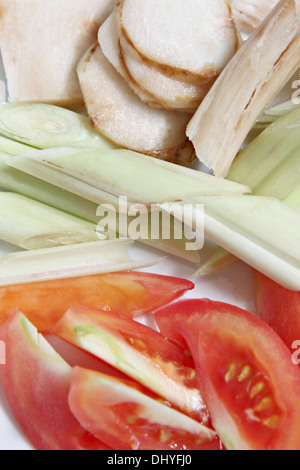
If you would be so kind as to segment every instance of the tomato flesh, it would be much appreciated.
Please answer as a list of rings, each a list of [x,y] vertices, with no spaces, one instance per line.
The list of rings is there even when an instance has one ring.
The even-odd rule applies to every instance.
[[[78,307],[70,309],[59,321],[52,330],[53,334],[104,361],[116,368],[124,374],[170,402],[175,407],[183,411],[204,424],[209,423],[209,415],[198,389],[198,385],[193,361],[190,356],[186,355],[184,348],[170,341],[156,331],[129,318],[95,309]]]
[[[58,355],[44,338],[38,334],[34,327],[23,314],[16,312],[0,327],[0,340],[4,342],[6,347],[6,365],[0,365],[0,379],[9,405],[22,429],[36,450],[111,450],[108,446],[85,430],[75,418],[68,407],[68,396],[72,378],[72,368]]]
[[[288,290],[284,288],[267,277],[260,273],[255,271],[256,302],[258,315],[275,330],[289,348],[295,353],[294,342],[298,342],[298,349],[300,345],[300,292]]]
[[[106,375],[93,371],[75,367],[69,395],[69,405],[74,415],[85,429],[114,448],[121,450],[185,450],[189,449],[198,450],[219,450],[220,446],[217,436],[199,423],[155,399],[148,396],[136,387],[134,383],[118,380]]]
[[[45,333],[49,331],[59,319],[69,308],[79,305],[97,308],[131,317],[149,312],[169,303],[183,295],[187,291],[194,288],[194,284],[184,279],[140,272],[123,272],[54,280],[18,285],[0,287],[0,326],[15,310],[20,310],[36,327],[39,331]]]
[[[300,408],[299,404],[300,388],[300,376],[299,369],[293,365],[290,351],[275,332],[267,324],[250,313],[230,305],[204,299],[202,300],[180,301],[155,313],[157,324],[164,335],[175,340],[182,338],[187,343],[195,362],[200,391],[211,415],[213,425],[227,449],[276,450],[300,450]]]

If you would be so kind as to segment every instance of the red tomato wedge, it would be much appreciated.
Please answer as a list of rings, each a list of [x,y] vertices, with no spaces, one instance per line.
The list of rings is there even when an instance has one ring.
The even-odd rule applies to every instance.
[[[0,365],[0,377],[7,400],[16,418],[24,432],[36,450],[111,450],[108,446],[87,432],[74,417],[69,408],[68,401],[68,396],[72,378],[72,368],[56,353],[43,336],[39,335],[36,329],[23,314],[16,312],[0,327],[0,340],[4,342],[6,351],[6,365]]]
[[[200,391],[211,415],[213,425],[227,449],[244,450],[300,450],[300,373],[298,368],[293,365],[290,351],[275,332],[265,322],[246,311],[230,305],[203,299],[204,300],[179,301],[155,313],[155,317],[160,330],[165,336],[187,343],[195,362],[196,370],[198,374]]]
[[[59,321],[52,330],[53,334],[104,361],[117,369],[127,376],[146,387],[154,393],[167,400],[175,407],[195,418],[205,425],[209,420],[208,413],[198,389],[198,385],[193,361],[186,354],[185,349],[168,340],[156,331],[131,319],[96,309],[78,307],[70,309]]]
[[[166,405],[148,396],[133,383],[116,379],[98,372],[76,367],[74,371],[69,397],[69,406],[75,416],[83,427],[115,449],[122,450],[220,450],[220,445],[217,436],[212,434],[210,430],[198,422]]]
[[[187,291],[194,288],[194,284],[187,280],[160,275],[137,272],[123,272],[56,280],[27,284],[0,287],[0,324],[4,322],[13,311],[20,310],[33,323],[40,332],[48,332],[64,313],[71,307],[79,305],[98,308],[117,313],[121,310],[123,315],[132,316],[150,312],[179,298]]]
[[[299,365],[299,352],[294,350],[300,346],[300,292],[291,291],[284,288],[259,272],[255,272],[255,282],[256,296],[257,312],[261,319],[270,325],[278,334],[290,349],[295,352],[295,360]]]

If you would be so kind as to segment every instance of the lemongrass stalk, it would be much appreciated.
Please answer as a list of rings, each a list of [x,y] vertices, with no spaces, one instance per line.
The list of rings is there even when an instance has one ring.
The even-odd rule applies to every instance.
[[[252,190],[266,179],[274,168],[279,167],[283,162],[300,144],[300,107],[297,108],[277,120],[269,126],[239,154],[235,160],[227,177],[229,180],[245,184],[251,188]]]
[[[23,153],[32,149],[30,146],[22,144],[13,140],[0,136],[0,151],[13,156],[22,154]]]
[[[93,186],[70,175],[64,173],[54,166],[52,167],[46,165],[39,161],[21,155],[12,158],[6,161],[6,164],[11,167],[21,171],[64,190],[71,192],[80,197],[98,205],[106,203],[110,204],[117,208],[119,204],[118,198],[114,195]]]
[[[241,47],[220,76],[203,101],[188,125],[187,130],[187,135],[194,145],[197,156],[216,176],[223,177],[227,176],[232,164],[254,124],[265,108],[281,90],[298,69],[299,63],[300,36],[298,19],[294,0],[280,0],[272,12],[262,24]]]
[[[283,201],[284,202],[291,207],[292,207],[300,211],[300,186],[298,183],[297,187],[295,187]]]
[[[247,36],[253,32],[256,28],[260,26],[267,16],[272,10],[275,6],[278,0],[229,0],[230,5],[232,10],[234,20],[239,30],[242,34]]]
[[[63,246],[12,253],[3,257],[0,261],[0,286],[4,286],[20,284],[32,283],[57,279],[69,278],[121,271],[125,271],[153,266],[158,260],[134,260],[130,254],[129,249],[134,242],[126,240],[107,240],[109,241],[84,243],[68,246]]]
[[[300,107],[297,108],[280,118],[263,131],[236,159],[227,178],[231,180],[250,185],[254,195],[274,197],[284,202],[291,207],[298,209],[300,208],[299,174],[300,168]],[[196,273],[197,276],[205,276],[224,268],[240,262],[238,258],[229,253],[225,249],[219,248],[215,254],[204,263]]]
[[[9,166],[5,163],[10,155],[0,154],[0,187],[8,191],[16,193],[45,204],[52,207],[95,224],[99,221],[96,215],[98,205],[74,194],[57,187]]]
[[[266,109],[258,119],[255,124],[255,128],[260,129],[264,129],[271,124],[281,117],[296,109],[300,107],[300,105],[295,103],[293,100],[290,100],[270,108]]]
[[[22,143],[38,148],[50,148],[60,146],[70,146],[82,148],[97,148],[104,149],[117,148],[114,144],[94,130],[90,124],[88,118],[77,113],[57,106],[37,103],[5,103],[0,105],[0,132],[5,136]]]
[[[0,192],[0,216],[1,220],[0,233],[0,239],[17,246],[26,249],[36,249],[75,244],[84,242],[99,241],[96,230],[96,225],[83,220],[54,208],[21,195],[8,192]]]
[[[100,219],[97,215],[97,211],[100,204],[104,204],[115,208],[112,215],[111,226],[119,227],[119,222],[120,216],[118,212],[119,199],[108,194],[103,194],[102,200],[98,198],[99,204],[90,201],[73,193],[77,184],[74,178],[73,178],[69,187],[72,191],[67,191],[24,172],[11,167],[6,164],[9,155],[0,154],[0,187],[30,198],[95,224],[100,228],[102,224]],[[186,250],[186,244],[188,241],[184,235],[184,230],[182,230],[183,236],[181,239],[176,239],[173,234],[178,229],[174,227],[181,224],[173,218],[170,221],[171,227],[169,240],[162,237],[152,239],[150,233],[148,238],[139,239],[142,243],[153,247],[166,253],[196,264],[200,262],[199,250],[189,251]],[[115,231],[105,228],[105,234],[110,239],[118,238],[121,236],[117,230]],[[144,224],[150,226],[150,213],[143,216],[146,220]],[[133,221],[133,217],[128,217],[128,225]],[[128,237],[128,229],[124,235],[124,237]]]
[[[200,199],[204,205],[204,221],[205,235],[212,241],[252,267],[262,273],[287,289],[300,291],[300,211],[292,208],[280,201],[273,198],[248,195],[224,195],[218,196],[204,197]],[[203,217],[203,210],[195,204],[190,222],[185,216],[185,222],[190,224],[199,231],[198,217]],[[168,210],[168,204],[163,205],[164,210]]]
[[[32,160],[43,164],[49,168],[57,170],[65,174],[76,178],[84,183],[117,196],[127,195],[129,201],[146,204],[169,201],[176,201],[188,196],[206,195],[249,192],[249,188],[244,185],[218,178],[208,174],[160,160],[125,149],[109,150],[80,150],[72,148],[41,150],[34,150],[23,155],[22,159]],[[12,167],[19,156],[8,161]]]

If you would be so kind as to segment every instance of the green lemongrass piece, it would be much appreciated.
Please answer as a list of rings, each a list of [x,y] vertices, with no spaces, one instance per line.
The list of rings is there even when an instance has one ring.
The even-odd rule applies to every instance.
[[[292,190],[289,194],[283,201],[286,204],[300,211],[300,186],[298,183],[298,186]]]
[[[0,239],[17,246],[26,249],[39,249],[95,241],[99,241],[96,230],[96,225],[88,222],[59,210],[21,195],[8,192],[0,192],[0,217],[1,221],[0,232]]]
[[[237,182],[249,185],[252,190],[254,195],[274,197],[284,202],[291,207],[298,209],[300,208],[299,178],[300,170],[300,107],[297,108],[280,118],[263,131],[260,135],[242,151],[235,161],[227,178]],[[226,267],[241,261],[225,250],[221,248],[207,262],[203,264],[196,274],[200,276],[211,274],[224,267]]]
[[[46,150],[28,152],[22,157],[40,162],[49,167],[60,171],[90,185],[118,196],[126,195],[129,201],[148,204],[180,200],[189,196],[226,194],[227,193],[239,193],[249,192],[249,187],[191,169],[176,165],[128,150],[121,149],[113,150],[80,150],[72,148],[57,148]],[[8,164],[13,165],[14,157]]]
[[[118,197],[82,181],[70,175],[64,173],[54,166],[53,167],[45,165],[43,162],[20,155],[12,158],[6,161],[7,165],[28,174],[57,187],[70,192],[80,197],[98,205],[107,203],[113,205],[116,209],[120,203]]]
[[[33,103],[5,103],[0,105],[0,131],[3,135],[12,139],[40,149],[65,146],[97,148],[103,149],[116,148],[116,145],[112,143],[92,128],[88,118],[77,113],[57,106],[45,104]]]
[[[118,230],[109,230],[109,227],[105,227],[107,223],[107,216],[103,224],[97,214],[98,208],[101,203],[108,207],[116,207],[117,211],[113,211],[112,217],[109,226],[118,228],[120,216],[118,212],[119,207],[115,206],[120,202],[118,198],[105,194],[98,199],[99,204],[92,202],[69,191],[67,191],[7,165],[6,162],[10,155],[0,154],[0,187],[12,192],[14,192],[43,203],[92,223],[98,224],[98,228],[105,226],[104,235],[110,239],[119,238],[120,235]],[[199,250],[190,251],[186,250],[186,243],[189,243],[182,228],[183,237],[177,240],[173,234],[179,230],[180,222],[172,218],[170,221],[170,237],[167,239],[160,236],[152,240],[150,233],[148,238],[138,239],[143,243],[160,250],[166,253],[196,264],[200,262]],[[150,226],[148,219],[152,218],[150,214],[146,214],[142,217],[148,220],[140,222],[145,226]],[[68,187],[73,191],[76,184],[75,178]],[[133,217],[128,217],[128,225],[134,220]],[[128,237],[128,230],[126,230],[125,237]],[[61,174],[62,177],[66,176]]]
[[[300,145],[300,106],[272,124],[267,128],[241,152],[235,160],[227,177],[229,180],[248,185],[252,190],[266,179],[273,169],[280,166],[285,159]]]
[[[300,106],[299,104],[292,100],[290,100],[277,105],[266,109],[258,119],[255,125],[255,128],[260,129],[264,129],[271,124],[281,117],[287,114]]]
[[[45,249],[39,249],[30,251],[18,252],[7,255],[0,260],[0,285],[4,286],[38,282],[56,279],[70,278],[83,276],[145,268],[156,264],[159,260],[146,260],[138,261],[133,259],[129,253],[129,249],[133,242],[126,240],[108,240],[108,241],[84,243],[70,246],[62,246]]]
[[[23,153],[32,149],[30,146],[22,144],[13,140],[0,136],[0,151],[13,156],[22,154]]]
[[[300,291],[300,211],[292,208],[274,198],[246,195],[225,195],[200,198],[204,206],[204,223],[205,235],[211,240],[238,258],[284,287],[291,290]],[[199,230],[198,218],[203,217],[203,210],[195,204],[193,208],[193,216],[189,222],[185,216],[185,222],[190,223],[193,228]],[[175,204],[161,206],[166,210]]]

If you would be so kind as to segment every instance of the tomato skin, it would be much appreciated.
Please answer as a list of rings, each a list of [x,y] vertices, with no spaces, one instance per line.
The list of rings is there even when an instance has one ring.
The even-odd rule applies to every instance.
[[[259,317],[272,327],[282,339],[292,352],[295,352],[294,342],[298,342],[297,348],[299,347],[300,335],[300,292],[288,290],[284,288],[259,272],[254,271],[257,312]]]
[[[89,353],[114,367],[133,380],[141,384],[168,401],[175,407],[204,424],[209,424],[209,414],[197,387],[193,360],[188,356],[183,348],[165,338],[158,332],[129,318],[95,309],[81,307],[77,307],[68,310],[64,316],[60,319],[51,331],[52,334]]]
[[[212,423],[227,449],[246,450],[300,450],[300,376],[299,369],[293,365],[290,351],[275,332],[263,321],[245,310],[226,304],[205,299],[180,301],[155,312],[155,318],[160,331],[167,337],[187,344],[193,357],[198,375],[200,392],[210,412]]]
[[[27,284],[0,287],[0,326],[15,310],[20,310],[37,328],[40,332],[47,333],[67,310],[73,306],[82,305],[88,307],[99,308],[131,317],[150,312],[182,296],[185,292],[194,288],[194,284],[187,280],[178,278],[140,272],[122,272],[47,281]]]
[[[36,450],[110,450],[110,448],[85,430],[74,417],[68,406],[68,396],[72,378],[72,368],[61,358],[37,332],[33,326],[20,312],[15,312],[0,328],[0,340],[4,342],[6,347],[6,365],[0,365],[0,378],[9,405],[22,429]]]
[[[101,373],[75,366],[69,394],[68,402],[72,412],[85,429],[114,448],[120,450],[219,450],[220,446],[217,436],[199,423],[176,411],[172,408],[149,396],[133,382],[117,379]]]

